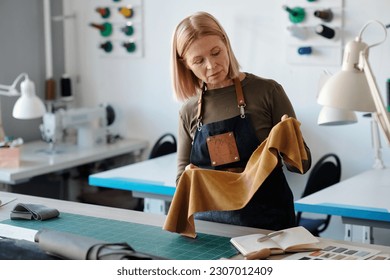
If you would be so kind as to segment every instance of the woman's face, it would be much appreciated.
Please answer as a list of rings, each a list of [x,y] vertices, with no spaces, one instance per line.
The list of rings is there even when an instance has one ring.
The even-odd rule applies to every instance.
[[[231,84],[231,80],[228,76],[230,62],[226,46],[219,36],[213,35],[208,35],[194,41],[189,47],[184,57],[186,65],[196,76],[207,84],[207,88],[210,89],[225,87]]]

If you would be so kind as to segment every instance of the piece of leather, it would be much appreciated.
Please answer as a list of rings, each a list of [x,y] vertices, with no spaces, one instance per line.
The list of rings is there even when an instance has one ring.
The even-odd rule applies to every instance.
[[[235,173],[216,170],[204,169],[192,169],[184,171],[179,180],[163,229],[190,237],[195,238],[196,234],[194,220],[194,213],[215,210],[235,210],[243,208],[250,200],[268,176],[274,169],[277,165],[279,160],[279,155],[281,155],[286,163],[297,168],[303,174],[302,160],[308,159],[300,129],[300,123],[295,119],[290,117],[274,126],[267,139],[262,142],[258,148],[254,151],[242,173]]]
[[[46,252],[64,259],[77,260],[131,260],[129,259],[140,260],[163,259],[162,258],[148,254],[141,253],[134,250],[131,246],[126,243],[110,243],[90,237],[82,236],[71,233],[47,229],[41,230],[35,235],[35,242],[37,242],[40,248]]]
[[[57,209],[46,207],[48,206],[37,204],[32,204],[18,203],[14,208],[11,213],[10,216],[11,219],[24,219],[33,220],[31,219],[38,220],[45,220],[58,217],[60,213]]]
[[[225,133],[212,136],[207,137],[207,144],[210,158],[212,166],[218,166],[234,162],[240,161],[240,158],[237,146],[233,132],[229,132]]]

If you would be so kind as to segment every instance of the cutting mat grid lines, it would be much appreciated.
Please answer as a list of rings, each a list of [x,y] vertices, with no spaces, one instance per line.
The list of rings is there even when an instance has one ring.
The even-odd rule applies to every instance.
[[[196,239],[187,238],[174,233],[165,231],[160,227],[94,217],[65,213],[61,213],[60,218],[43,221],[9,220],[1,221],[3,223],[21,227],[34,229],[38,230],[43,229],[49,229],[72,233],[90,237],[108,242],[126,242],[130,245],[137,251],[163,257],[168,259],[187,260],[208,260],[232,257],[238,253],[236,249],[230,244],[230,238],[213,235],[199,233]]]

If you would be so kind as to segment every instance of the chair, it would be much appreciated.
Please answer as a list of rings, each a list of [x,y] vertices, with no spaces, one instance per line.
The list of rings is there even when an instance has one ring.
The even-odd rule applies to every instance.
[[[169,154],[174,153],[177,151],[177,142],[175,136],[171,133],[165,133],[159,138],[158,139],[152,148],[150,153],[149,155],[149,159],[151,159],[155,158]],[[155,200],[147,198],[143,198],[143,203],[145,210],[143,211],[149,212],[149,210],[152,206],[151,207],[152,202],[154,204],[158,203]],[[170,204],[170,202],[165,202],[161,201],[160,203],[162,203],[157,207],[159,208],[161,212],[166,214],[169,208]]]
[[[321,157],[312,169],[310,173],[303,193],[302,198],[309,195],[314,193],[339,182],[341,177],[341,165],[339,157],[336,154],[330,153]],[[319,236],[319,234],[326,230],[329,224],[332,215],[328,215],[325,217],[317,218],[313,218],[303,217],[301,212],[297,212],[297,225],[303,226],[308,230],[315,236]]]
[[[176,139],[174,135],[170,133],[165,133],[157,140],[152,149],[150,153],[149,158],[150,159],[158,157],[172,153],[175,153],[177,150],[177,144]]]

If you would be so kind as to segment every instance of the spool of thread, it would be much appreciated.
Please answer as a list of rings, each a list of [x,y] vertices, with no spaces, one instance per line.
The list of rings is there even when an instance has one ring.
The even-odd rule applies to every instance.
[[[287,30],[290,31],[291,35],[301,40],[306,40],[308,36],[308,33],[305,27],[293,25],[287,27]]]
[[[335,30],[322,24],[321,24],[317,26],[316,25],[315,31],[317,34],[329,39],[331,39],[335,37]]]
[[[297,49],[299,50],[297,51],[299,55],[308,55],[312,54],[312,48],[309,46],[305,47],[301,47]]]
[[[70,77],[66,74],[64,74],[61,78],[61,95],[62,99],[67,100],[71,100],[73,99],[72,92],[72,88],[71,81]]]
[[[332,21],[333,17],[333,14],[331,10],[329,9],[325,9],[327,10],[317,10],[314,12],[314,16],[319,18],[326,22],[328,22]]]
[[[45,100],[55,100],[56,98],[56,83],[54,79],[49,79],[46,81],[45,96]]]
[[[390,78],[388,79],[387,80],[386,84],[387,92],[387,111],[390,112]]]
[[[305,13],[305,9],[300,7],[290,8],[287,6],[283,6],[284,10],[286,10],[289,14],[289,18],[292,23],[301,23],[303,20],[304,22],[306,11]]]

